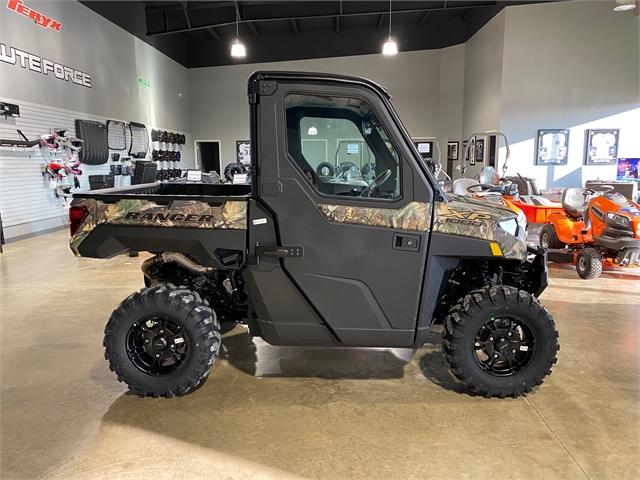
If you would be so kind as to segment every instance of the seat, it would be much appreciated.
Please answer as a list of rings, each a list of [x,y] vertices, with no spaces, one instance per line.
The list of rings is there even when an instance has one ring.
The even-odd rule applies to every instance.
[[[581,218],[585,207],[586,194],[585,193],[586,189],[582,188],[566,188],[563,193],[562,198],[562,204],[564,209],[567,214],[576,219]]]
[[[466,178],[460,178],[453,181],[452,189],[454,194],[463,195],[468,194],[467,189],[469,186],[480,184],[477,180]]]

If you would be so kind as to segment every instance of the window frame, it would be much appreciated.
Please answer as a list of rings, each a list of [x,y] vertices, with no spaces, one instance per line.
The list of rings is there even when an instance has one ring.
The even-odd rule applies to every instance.
[[[282,102],[284,121],[284,140],[285,154],[290,164],[292,164],[304,181],[314,194],[321,198],[345,201],[370,202],[392,204],[403,202],[405,199],[405,191],[408,185],[405,185],[405,162],[409,161],[403,156],[402,151],[398,146],[394,135],[389,134],[390,129],[383,117],[381,113],[368,99],[361,95],[335,92],[307,92],[300,90],[289,90],[282,98]],[[288,109],[286,105],[287,99],[292,96],[306,96],[331,98],[335,97],[344,98],[355,99],[367,104],[375,116],[389,141],[392,145],[398,156],[399,177],[400,187],[399,195],[394,198],[367,197],[329,194],[320,191],[309,179],[298,163],[293,157],[289,150],[289,123],[287,119],[287,113]],[[300,122],[303,117],[298,117],[298,132],[300,132]],[[301,149],[301,142],[302,138],[299,133],[297,137]],[[320,118],[328,118],[326,117],[314,117],[312,114],[305,117]],[[312,175],[317,175],[314,170]],[[324,107],[316,107],[319,109]]]

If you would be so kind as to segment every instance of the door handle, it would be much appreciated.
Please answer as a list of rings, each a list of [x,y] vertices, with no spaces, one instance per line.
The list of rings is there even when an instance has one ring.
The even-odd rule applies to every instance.
[[[302,246],[286,246],[274,247],[256,246],[255,252],[257,257],[264,256],[287,258],[302,258],[304,255],[304,250]]]
[[[393,244],[392,249],[404,251],[419,252],[420,250],[420,236],[417,235],[394,233],[393,240]]]

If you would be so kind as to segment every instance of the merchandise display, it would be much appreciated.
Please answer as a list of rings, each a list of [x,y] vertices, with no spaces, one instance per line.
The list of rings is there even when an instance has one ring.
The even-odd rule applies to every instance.
[[[535,165],[567,165],[568,159],[569,129],[539,129],[537,139],[537,152]]]
[[[128,153],[133,158],[142,159],[146,157],[149,146],[149,137],[147,129],[144,124],[133,122],[129,122],[129,129],[131,136],[131,141]]]
[[[126,132],[128,129],[126,124],[122,122],[111,120],[107,120],[108,142],[108,146],[110,150],[126,150],[128,145]]]
[[[113,313],[105,330],[105,356],[118,379],[141,396],[170,397],[191,391],[208,375],[221,344],[220,321],[246,323],[251,334],[275,345],[290,345],[417,348],[427,341],[430,327],[436,319],[445,323],[442,348],[453,373],[469,389],[487,397],[518,397],[540,385],[557,360],[558,336],[553,318],[537,299],[548,285],[545,249],[527,248],[514,211],[469,197],[448,198],[433,179],[393,111],[387,91],[362,78],[315,74],[256,72],[249,79],[250,108],[255,185],[172,182],[76,194],[70,212],[71,248],[78,257],[107,258],[128,251],[146,251],[154,253],[142,265],[146,288],[128,297]],[[343,166],[340,179],[323,180],[302,154],[303,136],[309,129],[300,123],[313,107],[316,116],[356,129],[370,150],[379,175],[367,183],[356,164]],[[362,260],[362,244],[366,237],[367,253],[377,260],[375,270]],[[340,238],[339,261],[331,243]],[[278,136],[260,125],[274,126]],[[275,153],[285,144],[286,156]],[[354,167],[361,176],[351,178]],[[391,208],[388,199],[398,199]]]
[[[80,120],[75,120],[75,127],[76,134],[84,143],[79,155],[80,162],[90,165],[100,165],[106,163],[109,158],[108,131],[106,124],[99,122]]]

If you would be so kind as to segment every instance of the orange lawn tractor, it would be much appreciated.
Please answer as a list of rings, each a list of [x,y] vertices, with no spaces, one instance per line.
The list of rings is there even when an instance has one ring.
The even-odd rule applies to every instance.
[[[610,193],[614,188],[610,186],[593,186],[589,188],[567,188],[562,195],[563,212],[553,212],[547,217],[550,223],[543,226],[540,235],[540,245],[549,249],[549,260],[575,263],[578,275],[584,279],[593,279],[600,276],[604,264],[613,267],[637,267],[640,259],[640,206],[618,193]]]

